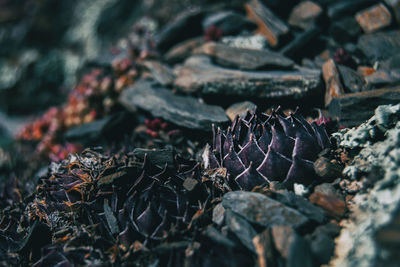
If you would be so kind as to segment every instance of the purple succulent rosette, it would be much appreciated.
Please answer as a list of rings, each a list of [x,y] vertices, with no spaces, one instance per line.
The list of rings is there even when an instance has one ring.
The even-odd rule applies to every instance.
[[[213,147],[207,145],[203,155],[203,163],[206,168],[226,168],[229,175],[228,182],[231,187],[243,190],[251,190],[256,186],[267,184],[273,181],[279,181],[288,188],[292,188],[294,183],[299,183],[307,186],[316,181],[317,176],[314,171],[313,164],[320,152],[331,146],[324,124],[310,123],[303,117],[296,112],[287,117],[277,109],[270,115],[263,114],[259,116],[254,112],[249,112],[242,118],[237,116],[230,127],[225,131],[213,128]]]

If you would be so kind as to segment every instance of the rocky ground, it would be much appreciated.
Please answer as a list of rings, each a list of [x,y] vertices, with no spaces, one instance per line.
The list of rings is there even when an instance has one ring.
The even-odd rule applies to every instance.
[[[154,1],[104,0],[58,1],[0,1],[0,264],[7,266],[261,266],[397,266],[400,241],[399,221],[400,211],[399,163],[400,125],[400,69],[398,65],[400,50],[400,1],[349,0],[279,1],[267,0],[205,1],[196,0]]]

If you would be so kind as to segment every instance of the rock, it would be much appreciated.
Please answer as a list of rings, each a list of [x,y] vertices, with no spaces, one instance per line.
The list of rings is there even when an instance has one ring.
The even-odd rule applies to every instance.
[[[384,0],[385,3],[393,10],[395,17],[397,21],[397,23],[400,23],[400,0]]]
[[[244,36],[233,36],[223,37],[221,41],[223,43],[228,45],[232,47],[247,49],[261,50],[265,49],[268,45],[267,40],[264,36],[257,34],[258,35]]]
[[[331,20],[334,20],[346,15],[351,15],[358,11],[371,5],[376,3],[376,1],[374,0],[342,0],[340,1],[332,1],[327,8],[327,14]]]
[[[229,248],[233,248],[237,247],[237,245],[227,237],[211,225],[209,225],[206,230],[205,232],[206,236],[214,242],[215,242]]]
[[[309,1],[303,1],[293,8],[289,17],[288,22],[289,25],[297,27],[301,29],[306,30],[313,26],[316,21],[322,13],[323,11],[321,7],[317,4],[315,2]]]
[[[329,265],[334,266],[395,266],[397,262],[386,265],[386,260],[398,258],[398,249],[386,249],[388,243],[384,244],[383,237],[379,236],[380,230],[384,233],[386,227],[387,231],[398,216],[398,209],[400,201],[400,184],[398,180],[400,152],[399,148],[400,140],[399,130],[400,126],[400,105],[388,106],[377,107],[374,116],[370,118],[369,122],[361,125],[356,129],[350,129],[337,135],[340,147],[351,149],[356,141],[349,143],[348,141],[362,130],[373,135],[363,139],[358,137],[359,147],[363,147],[358,154],[344,172],[350,179],[357,179],[361,174],[375,181],[369,190],[364,193],[357,194],[352,200],[352,215],[343,227],[340,235],[336,240],[335,256]],[[395,236],[396,232],[391,232],[386,236],[387,240]],[[378,132],[382,132],[382,138],[374,138]],[[374,171],[378,167],[379,172]]]
[[[146,154],[146,160],[148,160],[153,164],[161,168],[165,168],[165,165],[172,167],[174,167],[174,151],[170,149],[147,149],[137,148],[132,151],[133,155],[143,161]]]
[[[340,43],[352,42],[357,40],[358,36],[362,33],[362,30],[356,19],[352,16],[347,16],[349,17],[342,18],[338,20],[334,20],[331,25],[329,32],[331,36],[332,36],[334,40]]]
[[[324,179],[326,181],[330,181],[340,177],[343,169],[344,168],[337,163],[330,160],[324,157],[319,157],[314,163],[314,169],[317,175]]]
[[[297,210],[310,219],[319,224],[323,223],[326,220],[324,212],[320,207],[316,206],[311,203],[305,198],[301,196],[297,195],[293,192],[290,192],[286,190],[281,190],[273,197],[278,201],[285,205]]]
[[[132,128],[133,124],[132,119],[128,114],[124,113],[117,113],[101,119],[95,120],[95,121],[70,128],[65,134],[65,137],[68,141],[86,144],[91,144],[104,138],[110,140],[115,140],[119,138],[122,138],[124,134],[129,132]]]
[[[400,53],[400,31],[388,31],[386,32],[381,32],[363,35],[359,38],[358,42],[358,46],[366,56],[370,59],[372,63],[378,60],[383,60],[391,57],[392,56]]]
[[[203,32],[210,27],[213,26],[217,27],[221,29],[224,35],[230,35],[239,33],[245,30],[251,31],[258,27],[254,23],[246,18],[238,12],[230,11],[222,11],[215,13],[211,14],[205,17],[202,23],[203,27]]]
[[[335,196],[342,197],[338,195],[337,191],[332,184],[328,183],[323,183],[316,186],[315,185],[314,192],[315,192],[328,195],[333,195]]]
[[[390,11],[382,4],[377,4],[365,10],[361,11],[356,14],[356,19],[360,25],[364,32],[369,33],[380,30],[390,25],[392,20]]]
[[[350,68],[346,66],[342,65],[338,65],[337,67],[339,71],[344,88],[348,90],[349,92],[354,93],[368,90],[369,88],[367,82],[362,75]]]
[[[175,84],[181,90],[187,92],[199,92],[203,94],[214,94],[266,98],[274,98],[287,96],[299,98],[309,93],[316,92],[320,85],[320,72],[316,70],[304,69],[289,71],[242,71],[223,68],[212,65],[209,58],[197,56],[188,59],[183,66],[178,67],[174,70],[177,77]]]
[[[241,242],[245,247],[251,251],[251,252],[256,253],[256,251],[252,240],[257,234],[257,233],[248,221],[230,210],[226,210],[225,215],[225,223],[228,227],[229,230],[234,233],[234,234]]]
[[[230,119],[232,121],[238,116],[242,117],[246,115],[248,110],[253,111],[251,110],[255,110],[257,106],[253,103],[249,101],[243,101],[245,102],[236,103],[232,105],[226,110],[226,114]]]
[[[212,215],[212,221],[218,225],[222,225],[222,224],[224,220],[225,210],[221,203],[219,203],[214,207]]]
[[[222,200],[222,204],[225,209],[229,209],[245,218],[250,222],[258,224],[262,226],[281,225],[287,225],[296,228],[302,227],[310,221],[303,215],[297,211],[261,194],[257,193],[242,191],[235,191],[233,192],[229,192],[224,195]]]
[[[268,228],[253,238],[253,244],[256,250],[257,256],[257,263],[259,267],[276,266],[277,256],[275,251],[270,229]]]
[[[318,192],[314,192],[309,198],[310,202],[319,206],[325,210],[330,216],[337,218],[341,218],[345,213],[347,209],[346,208],[346,204],[343,199],[340,198],[334,195]]]
[[[262,3],[258,0],[252,0],[248,3],[244,5],[247,11],[249,18],[257,23],[258,27],[258,32],[266,37],[271,47],[275,47],[279,46],[283,42],[283,38],[287,36],[289,32],[289,29],[286,24],[273,14],[273,12]]]
[[[340,227],[333,223],[329,223],[322,226],[317,227],[312,234],[311,239],[311,249],[313,256],[314,260],[320,265],[324,264],[328,264],[334,252],[335,246],[334,238],[340,233]]]
[[[376,87],[380,87],[394,84],[398,84],[400,81],[400,67],[399,69],[383,70],[378,70],[371,74],[366,77],[365,79],[369,85]]]
[[[281,53],[289,57],[295,58],[301,58],[308,54],[305,53],[308,52],[315,50],[316,48],[313,44],[316,37],[320,34],[321,30],[318,26],[313,26],[308,29],[307,30],[296,35],[295,36],[294,40],[290,42],[280,50]]]
[[[220,107],[200,103],[197,99],[187,96],[179,96],[174,94],[169,90],[162,88],[157,88],[151,81],[140,80],[130,87],[125,89],[119,98],[122,105],[131,110],[137,107],[145,110],[149,112],[155,117],[159,117],[165,120],[180,126],[192,129],[207,131],[211,131],[211,125],[214,124],[220,125],[229,122],[229,120],[225,114],[224,110]]]
[[[220,65],[225,67],[238,69],[249,70],[274,69],[288,69],[294,66],[294,62],[279,53],[263,50],[259,50],[236,48],[226,45],[213,42],[208,42],[202,46],[201,52],[211,57]]]
[[[164,55],[164,60],[170,64],[174,64],[183,61],[192,54],[192,51],[201,46],[204,42],[204,38],[202,37],[197,37],[199,38],[190,39],[177,44],[168,50]]]
[[[302,237],[297,234],[292,228],[288,226],[283,226],[277,225],[271,227],[271,232],[275,247],[280,254],[286,261],[286,266],[313,266],[312,261],[312,256],[310,246],[308,242]]]
[[[346,94],[333,99],[329,106],[329,111],[333,116],[337,116],[340,120],[340,124],[346,127],[356,126],[365,121],[373,115],[373,110],[380,105],[387,104],[397,104],[400,100],[400,87],[394,87],[394,88],[374,90],[357,93]],[[357,115],[355,117],[355,111],[357,111]]]
[[[322,71],[324,80],[326,85],[325,100],[325,106],[328,106],[333,99],[339,96],[344,94],[344,91],[339,77],[339,73],[333,60],[334,59],[330,59],[324,63],[322,67]]]
[[[143,62],[143,64],[151,73],[154,79],[158,82],[163,86],[169,86],[173,84],[175,77],[172,70],[167,66],[158,61],[150,60],[152,61],[147,61]]]
[[[388,71],[394,69],[400,69],[400,54],[396,54],[398,55],[394,55],[387,59],[381,62],[380,61],[379,69],[382,70],[386,70]]]
[[[176,19],[165,26],[156,36],[157,48],[163,51],[166,51],[174,45],[178,43],[194,37],[202,35],[203,31],[201,24],[206,11],[197,9],[198,10],[194,10],[180,14]]]

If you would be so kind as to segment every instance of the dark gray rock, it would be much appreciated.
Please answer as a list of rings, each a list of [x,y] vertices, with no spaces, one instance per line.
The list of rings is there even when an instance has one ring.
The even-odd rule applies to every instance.
[[[348,127],[357,126],[362,123],[369,119],[374,113],[374,109],[380,105],[391,104],[395,104],[399,103],[400,99],[400,87],[395,87],[393,88],[383,89],[366,91],[357,93],[346,94],[333,99],[329,105],[329,110],[330,114],[339,118],[341,125]]]
[[[91,144],[100,140],[104,139],[111,140],[115,140],[121,138],[133,128],[134,122],[130,115],[123,112],[111,115],[105,118],[96,120],[92,122],[73,127],[66,132],[65,137],[68,141],[72,142],[76,142],[86,144]]]
[[[294,63],[291,59],[287,58],[280,53],[263,50],[245,49],[232,47],[227,45],[222,44],[213,42],[208,42],[202,46],[201,52],[213,58],[216,62],[218,64],[225,67],[229,67],[237,69],[250,70],[275,69],[288,69],[293,67]]]
[[[295,98],[299,98],[309,93],[316,92],[321,85],[320,72],[319,70],[302,69],[290,71],[244,71],[222,68],[211,64],[210,59],[206,57],[197,56],[188,59],[184,65],[176,68],[175,73],[177,77],[174,84],[181,90],[187,92],[199,92],[203,94],[214,94],[266,98],[276,98],[289,96]]]
[[[309,222],[308,218],[296,210],[284,205],[277,201],[258,193],[242,191],[227,192],[223,197],[222,204],[225,209],[229,209],[245,218],[250,222],[264,226],[279,225],[288,225],[295,228],[299,228]]]
[[[290,42],[279,51],[286,56],[300,58],[307,54],[305,53],[316,49],[313,45],[314,42],[316,37],[320,34],[321,30],[318,26],[314,25],[313,25],[305,31],[297,34],[294,39],[294,40]]]
[[[332,23],[329,31],[330,35],[334,38],[334,40],[340,43],[350,42],[351,41],[355,41],[357,38],[362,32],[362,30],[355,18],[353,16],[350,16],[336,20]]]
[[[391,86],[395,85],[400,83],[400,69],[393,69],[389,70],[378,70],[373,73],[365,78],[368,84],[374,87]]]
[[[337,65],[337,67],[341,77],[341,79],[346,90],[352,93],[360,92],[363,91],[368,90],[369,86],[368,86],[366,81],[363,76],[359,74],[359,73],[348,67],[343,65]]]
[[[124,90],[119,99],[122,104],[129,109],[133,109],[136,107],[143,109],[149,112],[155,117],[160,117],[177,125],[188,128],[206,131],[210,131],[212,124],[224,124],[229,122],[224,110],[218,106],[209,105],[200,103],[197,99],[189,96],[179,96],[174,94],[169,90],[162,88],[156,88],[152,82],[143,80],[140,80],[134,85]]]
[[[148,160],[153,164],[162,168],[166,165],[171,166],[171,168],[174,164],[174,154],[173,150],[169,149],[147,149],[137,148],[132,151],[133,155],[141,160],[144,160],[146,154],[146,160]]]
[[[237,12],[231,11],[223,11],[215,13],[206,16],[202,23],[204,32],[208,28],[212,26],[219,27],[224,35],[230,35],[239,33],[244,30],[252,31],[257,28],[256,24],[249,20],[241,14]]]
[[[376,3],[376,0],[350,0],[352,1],[345,0],[341,0],[339,1],[332,1],[327,8],[327,14],[331,20],[336,19],[346,15],[351,15],[358,11],[375,3]]]
[[[244,218],[238,215],[230,210],[225,211],[225,223],[230,231],[234,233],[234,234],[241,242],[245,247],[254,253],[256,253],[256,252],[252,239],[258,234],[248,221]]]
[[[317,227],[310,237],[311,246],[311,250],[313,255],[314,261],[320,265],[324,264],[328,264],[334,252],[335,246],[334,238],[340,233],[340,227],[336,224],[332,223],[328,223],[328,224]]]
[[[361,36],[358,41],[358,46],[366,56],[370,59],[372,63],[377,60],[382,60],[387,59],[392,56],[400,53],[400,31],[389,31],[385,32],[381,32],[370,34],[366,34]]]
[[[295,230],[288,226],[283,226],[277,225],[271,227],[271,233],[274,241],[275,247],[280,254],[286,261],[286,266],[292,266],[290,267],[299,266],[305,266],[309,267],[313,266],[311,249],[309,242],[296,233]]]
[[[152,60],[150,61],[151,60],[143,62],[143,64],[150,72],[155,80],[161,84],[163,86],[169,86],[173,84],[175,77],[172,70],[166,65],[161,63],[162,62]]]
[[[204,42],[204,38],[202,37],[196,37],[198,38],[189,39],[180,43],[177,44],[170,48],[164,55],[164,59],[167,63],[172,64],[178,63],[183,61],[190,56],[195,49],[201,47]]]
[[[311,203],[305,198],[301,196],[296,195],[294,192],[290,192],[286,190],[282,190],[278,192],[274,198],[280,202],[285,205],[293,208],[300,212],[309,218],[309,219],[314,221],[318,223],[323,223],[326,219],[324,212],[320,207],[316,206]]]
[[[166,51],[174,45],[178,43],[194,37],[202,35],[203,31],[202,25],[202,21],[205,15],[205,11],[197,9],[193,11],[185,12],[180,15],[173,21],[166,25],[156,37],[157,47],[161,50]]]

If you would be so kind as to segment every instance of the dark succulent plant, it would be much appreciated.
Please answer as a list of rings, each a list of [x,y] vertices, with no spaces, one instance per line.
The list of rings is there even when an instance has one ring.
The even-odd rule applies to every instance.
[[[263,121],[255,112],[248,112],[244,118],[236,117],[231,126],[225,131],[213,128],[213,147],[207,146],[203,154],[203,162],[206,168],[226,168],[229,175],[228,183],[231,187],[246,190],[250,190],[259,185],[268,184],[272,181],[278,181],[290,188],[297,182],[308,186],[315,181],[316,177],[313,166],[314,161],[322,150],[330,147],[330,141],[323,124],[319,125],[314,122],[310,124],[300,115],[296,112],[286,117],[278,110],[273,111],[271,115],[261,114],[265,117]]]
[[[53,164],[51,176],[42,180],[38,187],[35,199],[28,205],[27,213],[31,215],[31,220],[40,220],[49,224],[54,231],[71,228],[65,236],[53,236],[53,240],[60,240],[52,245],[62,244],[71,250],[75,243],[84,244],[88,242],[104,251],[113,251],[112,248],[123,246],[127,249],[134,244],[140,244],[144,247],[150,248],[169,238],[176,233],[181,233],[186,230],[196,212],[201,210],[209,195],[200,180],[200,171],[196,162],[175,158],[162,168],[152,163],[146,156],[141,159],[132,154],[118,154],[112,157],[107,157],[94,151],[86,151],[79,156],[73,156],[69,159],[59,164]],[[75,241],[82,235],[86,236],[85,240],[97,237],[97,241]],[[76,264],[88,263],[88,259],[80,258]],[[194,186],[190,186],[186,189],[187,178]]]

